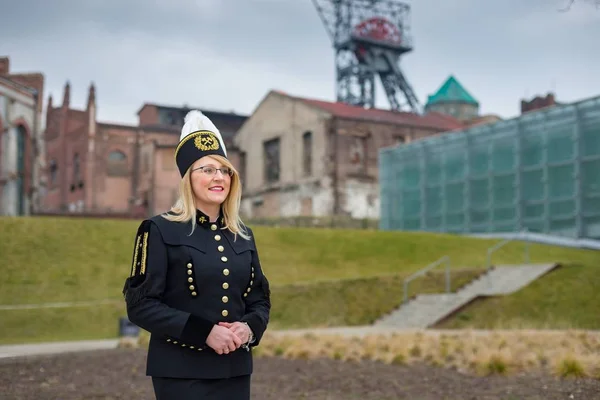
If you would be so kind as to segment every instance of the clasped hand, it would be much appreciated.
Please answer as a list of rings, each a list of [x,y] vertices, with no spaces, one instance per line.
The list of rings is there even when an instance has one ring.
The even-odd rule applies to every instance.
[[[214,325],[206,341],[207,345],[213,349],[218,354],[227,354],[234,351],[249,340],[249,330],[248,326],[240,322],[235,322],[231,323],[227,322],[221,322],[217,325]]]

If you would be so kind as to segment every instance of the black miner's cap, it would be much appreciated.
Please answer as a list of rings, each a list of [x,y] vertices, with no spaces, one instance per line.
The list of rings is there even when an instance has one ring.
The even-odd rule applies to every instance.
[[[219,131],[209,118],[201,112],[197,110],[192,110],[186,115],[181,133],[180,140],[175,152],[176,163],[182,177],[193,163],[204,156],[211,155],[220,155],[227,158],[226,148]]]

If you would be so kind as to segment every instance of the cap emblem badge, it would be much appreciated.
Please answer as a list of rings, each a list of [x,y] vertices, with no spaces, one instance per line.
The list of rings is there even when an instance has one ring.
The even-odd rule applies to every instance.
[[[218,140],[215,135],[211,132],[203,132],[194,138],[194,143],[195,147],[202,151],[219,150],[219,144]]]

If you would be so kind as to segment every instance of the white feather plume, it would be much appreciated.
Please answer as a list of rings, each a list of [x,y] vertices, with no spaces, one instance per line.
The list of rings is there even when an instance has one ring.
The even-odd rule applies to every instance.
[[[227,155],[227,153],[225,145],[219,130],[210,119],[199,110],[192,110],[187,113],[184,119],[184,125],[181,132],[180,141],[189,134],[196,131],[202,130],[206,130],[214,133],[216,137],[217,137],[225,155]]]

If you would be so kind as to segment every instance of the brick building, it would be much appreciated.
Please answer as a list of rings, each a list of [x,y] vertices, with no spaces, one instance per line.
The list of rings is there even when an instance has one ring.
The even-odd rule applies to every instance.
[[[10,59],[6,57],[0,57],[0,215],[28,215],[39,209],[40,199],[43,194],[43,181],[44,155],[41,120],[44,77],[40,72],[28,73],[13,73],[10,69]]]
[[[240,151],[240,170],[243,178],[244,192],[242,207],[244,215],[248,217],[272,217],[346,215],[356,218],[377,218],[379,214],[378,154],[380,148],[411,141],[463,127],[462,123],[452,117],[433,112],[423,116],[410,113],[375,109],[366,109],[341,103],[335,103],[296,97],[272,90],[264,98],[237,134],[235,142]]]
[[[44,201],[43,213],[56,213],[117,214],[139,216],[151,215],[168,210],[175,200],[180,177],[174,159],[174,152],[178,142],[183,119],[189,108],[185,107],[173,107],[154,104],[144,104],[138,112],[138,126],[97,122],[96,90],[93,84],[89,88],[86,109],[71,109],[70,98],[71,86],[67,83],[64,89],[62,104],[55,106],[51,96],[48,101],[45,138],[46,146],[48,188]],[[233,136],[246,117],[233,114],[203,110],[221,129],[226,142],[232,143]],[[231,153],[236,154],[233,147]]]
[[[520,103],[520,108],[521,114],[527,113],[527,112],[539,110],[544,108],[551,107],[557,105],[562,105],[556,101],[554,93],[549,93],[545,96],[536,96],[532,99],[528,101],[523,98]]]

